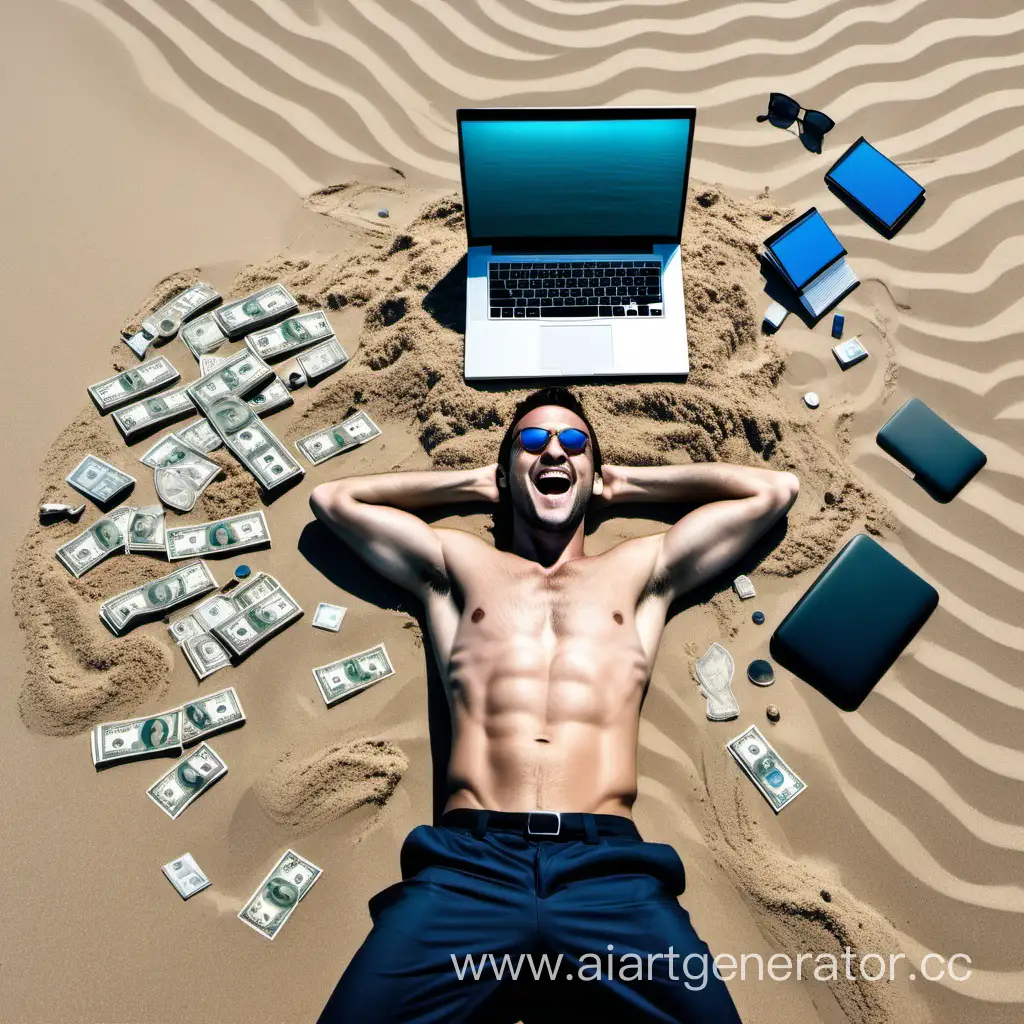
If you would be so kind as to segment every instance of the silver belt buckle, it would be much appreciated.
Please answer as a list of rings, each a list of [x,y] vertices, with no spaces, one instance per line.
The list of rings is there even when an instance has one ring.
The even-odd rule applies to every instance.
[[[528,812],[527,834],[534,836],[556,836],[560,834],[561,828],[561,812],[539,811]]]

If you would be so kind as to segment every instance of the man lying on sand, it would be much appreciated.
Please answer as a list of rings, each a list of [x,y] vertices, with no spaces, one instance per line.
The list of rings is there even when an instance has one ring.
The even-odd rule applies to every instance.
[[[577,398],[566,388],[544,388],[519,403],[494,465],[472,470],[394,473],[344,479],[315,487],[310,502],[315,513],[379,573],[421,597],[451,710],[452,742],[446,808],[439,827],[419,826],[408,835],[401,852],[402,879],[370,900],[373,929],[338,983],[319,1021],[428,1022],[535,1020],[592,1012],[601,1020],[733,1022],[739,1020],[724,983],[710,972],[710,954],[676,899],[685,887],[682,860],[669,845],[644,842],[630,817],[637,792],[636,759],[640,711],[671,601],[722,572],[787,512],[798,494],[798,480],[790,473],[724,464],[632,468],[602,465],[598,441]],[[665,532],[624,542],[596,557],[584,554],[584,516],[592,501],[603,506],[646,501],[700,504]],[[414,514],[418,509],[474,500],[512,503],[512,552],[501,551],[466,531],[430,527]],[[535,982],[526,958],[517,984],[486,967],[476,980],[465,959],[530,954],[543,978],[540,954],[562,955],[556,981]],[[691,953],[707,955],[707,984],[687,981],[682,964]]]

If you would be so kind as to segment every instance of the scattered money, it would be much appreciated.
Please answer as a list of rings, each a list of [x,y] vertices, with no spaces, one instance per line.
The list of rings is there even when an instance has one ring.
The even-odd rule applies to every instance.
[[[288,318],[272,327],[250,333],[245,339],[246,346],[266,361],[273,361],[285,355],[333,336],[334,331],[323,310],[317,310]]]
[[[76,490],[100,504],[105,504],[118,494],[135,484],[135,478],[93,455],[86,455],[64,480]]]
[[[205,376],[222,366],[227,361],[227,357],[204,354],[199,357],[199,368],[200,376]]]
[[[127,522],[125,552],[165,552],[165,538],[164,509],[158,505],[134,508]]]
[[[186,899],[211,885],[210,881],[199,868],[191,854],[187,853],[180,858],[162,866],[162,871],[182,898]]]
[[[197,636],[188,638],[180,644],[180,648],[198,680],[201,681],[219,670],[230,666],[230,656],[228,652],[212,633],[202,632]]]
[[[222,331],[230,337],[238,337],[256,330],[298,310],[298,304],[282,283],[278,283],[254,293],[245,298],[228,303],[216,310],[214,314]]]
[[[347,363],[349,356],[336,338],[331,338],[297,355],[296,361],[306,380],[317,379],[335,371]]]
[[[731,688],[731,684],[734,673],[734,662],[728,651],[716,642],[711,645],[703,657],[696,662],[695,671],[703,693],[707,701],[706,715],[710,721],[726,721],[737,717],[740,710],[738,702]]]
[[[251,606],[270,594],[280,586],[277,580],[265,573],[258,573],[247,582],[235,590],[230,597],[218,594],[202,602],[194,608],[192,614],[204,631],[209,631],[233,617],[239,612]]]
[[[832,350],[841,368],[845,370],[868,357],[868,352],[860,343],[858,338],[854,337],[833,347]]]
[[[250,512],[211,522],[170,528],[166,532],[166,553],[169,560],[222,553],[233,553],[259,545],[270,543],[270,534],[264,513],[258,509]]]
[[[40,507],[40,517],[47,517],[54,518],[59,517],[76,518],[82,514],[86,507],[84,503],[80,505],[73,507],[69,505],[60,503],[43,503]]]
[[[744,601],[757,595],[752,581],[745,575],[740,575],[733,580],[733,587],[737,595]]]
[[[204,627],[196,618],[194,614],[187,614],[168,623],[168,630],[172,638],[179,646],[187,640],[205,633]]]
[[[777,813],[805,789],[805,784],[789,767],[765,739],[756,726],[751,725],[741,734],[727,743],[727,748],[747,775]]]
[[[297,904],[306,894],[322,873],[322,869],[303,858],[290,848],[267,875],[238,915],[239,919],[272,941],[291,914]]]
[[[79,536],[57,548],[56,557],[77,579],[112,554],[123,553],[126,548],[126,534],[128,521],[135,511],[133,507],[121,506],[95,522]]]
[[[197,360],[216,351],[228,340],[214,314],[210,312],[203,315],[184,327],[181,332],[181,337],[186,346],[190,350]]]
[[[265,489],[270,490],[303,475],[303,468],[270,430],[241,399],[227,395],[213,402],[207,414],[228,448]]]
[[[182,751],[182,712],[179,708],[159,715],[99,724],[91,730],[91,746],[94,765],[99,769],[117,763],[163,755],[179,756]]]
[[[211,373],[188,385],[186,390],[195,407],[212,419],[212,406],[225,397],[241,397],[271,380],[275,375],[273,370],[258,356],[245,348],[229,357]],[[224,433],[214,424],[220,434]]]
[[[220,294],[207,283],[197,282],[143,320],[140,331],[129,338],[121,338],[139,358],[143,358],[150,343],[160,335],[160,321],[171,318],[182,324],[204,309],[221,300]]]
[[[180,709],[182,716],[182,742],[184,746],[189,746],[212,735],[243,724],[246,719],[234,687],[229,687],[219,692],[186,704]]]
[[[93,385],[87,389],[99,409],[103,412],[157,390],[180,379],[180,374],[165,356],[161,355],[146,361],[133,368]]]
[[[117,595],[104,602],[100,608],[100,618],[119,636],[127,627],[141,618],[154,614],[162,614],[174,607],[216,588],[218,584],[206,564],[200,560],[176,568],[172,573]]]
[[[385,645],[381,644],[365,651],[354,654],[327,665],[312,669],[321,693],[328,707],[394,674],[394,669],[386,651]]]
[[[319,603],[313,619],[313,626],[321,629],[338,632],[346,612],[346,608],[328,603]]]
[[[193,413],[195,409],[188,392],[188,385],[154,396],[115,411],[111,417],[126,440],[131,440],[136,436],[162,423]]]
[[[227,772],[227,766],[207,744],[203,743],[200,747],[185,756],[147,790],[147,795],[174,820],[202,793]]]
[[[243,657],[261,643],[303,615],[301,607],[283,587],[279,586],[268,595],[212,630],[215,636],[237,657]]]
[[[294,403],[294,399],[285,383],[278,375],[271,382],[246,400],[247,405],[262,417]]]
[[[179,434],[171,433],[160,439],[139,460],[154,469],[172,469],[187,481],[198,497],[221,471],[221,467],[215,462],[207,458],[184,442]]]
[[[194,423],[178,428],[175,435],[179,440],[197,452],[204,454],[216,450],[222,446],[222,441],[220,437],[204,416]]]
[[[314,465],[318,465],[326,460],[367,442],[380,434],[381,430],[365,412],[359,412],[339,425],[325,429],[306,436],[296,442],[296,448]]]
[[[197,492],[188,479],[175,469],[171,468],[156,469],[154,475],[154,485],[158,496],[164,504],[181,511],[189,511],[193,508],[198,497]]]

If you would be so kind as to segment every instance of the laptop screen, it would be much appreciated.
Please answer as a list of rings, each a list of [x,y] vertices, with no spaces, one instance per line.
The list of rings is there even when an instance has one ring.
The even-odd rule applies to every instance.
[[[471,239],[534,238],[586,238],[656,236],[677,241],[681,228],[693,115],[633,118],[557,119],[557,115],[538,119],[473,119],[473,111],[466,111],[459,121],[467,224]]]

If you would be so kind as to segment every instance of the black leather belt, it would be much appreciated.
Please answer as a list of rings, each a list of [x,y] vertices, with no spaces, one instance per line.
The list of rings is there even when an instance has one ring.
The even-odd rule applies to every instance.
[[[446,812],[441,819],[441,826],[471,830],[479,838],[489,831],[517,833],[532,841],[557,841],[588,840],[592,842],[601,837],[628,837],[639,840],[641,836],[632,820],[619,815],[551,812],[553,811],[510,812],[479,810],[460,808]]]

